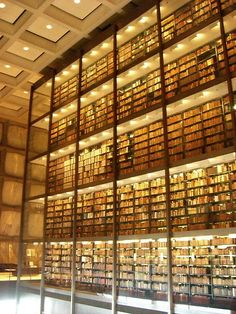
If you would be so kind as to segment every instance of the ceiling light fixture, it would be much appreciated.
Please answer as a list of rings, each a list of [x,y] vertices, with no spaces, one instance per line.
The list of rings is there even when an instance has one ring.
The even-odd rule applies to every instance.
[[[51,24],[50,24],[46,25],[47,30],[48,28],[50,31],[53,27]]]
[[[148,18],[149,17],[143,16],[139,21],[140,23],[144,23],[147,22]]]
[[[97,55],[97,51],[96,50],[92,50],[94,51],[91,51],[90,55],[93,56]]]
[[[28,91],[24,91],[24,94],[28,94]]]
[[[78,67],[78,65],[76,64],[72,64],[71,67],[71,69],[77,69]]]
[[[0,9],[4,9],[6,6],[6,4],[2,2],[0,4]]]
[[[6,63],[5,68],[9,68],[7,69],[11,68],[11,66],[7,64]]]
[[[23,48],[24,51],[28,51],[29,49],[30,48],[26,46],[24,47]]]
[[[126,30],[126,31],[130,32],[134,30],[135,27],[131,25],[129,25]]]
[[[109,43],[105,42],[104,42],[101,47],[105,49],[109,47]]]
[[[76,4],[79,4],[80,2],[80,0],[74,0],[75,5]]]

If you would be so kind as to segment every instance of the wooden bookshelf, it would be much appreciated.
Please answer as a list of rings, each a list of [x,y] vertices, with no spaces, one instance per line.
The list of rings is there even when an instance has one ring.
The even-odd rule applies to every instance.
[[[78,96],[78,76],[76,75],[54,89],[53,98],[53,108],[56,108],[64,104],[68,103],[73,100]]]
[[[166,242],[155,241],[151,242],[148,241],[144,242],[139,241],[128,243],[124,242],[119,242],[118,249],[119,252],[118,257],[118,263],[119,275],[118,279],[119,291],[119,295],[123,295],[142,298],[151,298],[155,300],[165,300],[167,295],[167,269]]]
[[[176,303],[192,303],[198,305],[202,304],[208,306],[215,303],[220,302],[224,303],[225,301],[230,303],[230,298],[234,298],[235,275],[235,270],[234,266],[235,260],[235,239],[224,237],[211,237],[211,236],[204,239],[192,238],[188,240],[173,240],[173,250],[172,248],[173,262],[174,286],[174,295]],[[223,300],[224,298],[229,300]]]
[[[82,71],[82,81],[81,90],[83,91],[87,89],[93,85],[103,80],[112,75],[113,71],[114,71],[113,56],[113,52],[110,52],[105,56],[100,59]]]
[[[87,290],[91,291],[102,292],[110,292],[112,283],[112,244],[107,242],[102,241],[100,242],[88,242],[84,243],[78,242],[76,249],[76,270],[77,268],[76,277],[76,285],[77,289]]]
[[[74,113],[70,115],[53,123],[51,129],[50,140],[50,144],[51,148],[56,148],[62,145],[68,144],[76,140],[76,134],[77,120],[76,113]]]
[[[74,183],[75,169],[75,155],[73,152],[72,154],[64,156],[49,162],[48,177],[48,183],[49,193],[57,193],[73,187]]]
[[[118,68],[119,70],[123,68],[142,57],[143,57],[150,54],[153,50],[157,49],[159,45],[158,42],[157,25],[155,24],[150,27],[146,29],[141,33],[134,37],[130,40],[118,48]]]
[[[98,130],[113,124],[113,113],[112,108],[114,100],[113,99],[113,94],[111,93],[94,102],[81,108],[80,115],[80,136],[86,136],[91,133]]]
[[[196,230],[207,229],[228,228],[236,226],[236,217],[234,212],[235,192],[235,172],[236,166],[235,162],[231,162],[210,167],[197,169],[183,173],[176,174],[171,176],[171,204],[172,230],[175,231]]]
[[[71,287],[71,283],[72,249],[72,244],[69,242],[46,242],[45,259],[45,280],[46,284],[54,285],[62,287]]]
[[[123,186],[118,189],[118,193],[119,205],[117,214],[118,230],[118,235],[144,234],[153,233],[161,233],[166,231],[166,217],[165,213],[166,209],[165,198],[165,178],[158,178],[151,181],[146,181]]]
[[[177,114],[168,117],[168,127],[169,149],[170,160],[174,163],[179,160],[219,150],[233,145],[233,136],[232,114],[231,116],[232,109],[229,104],[229,96],[224,96],[224,97],[213,100]]]
[[[160,70],[156,70],[151,72],[143,77],[123,87],[118,90],[118,120],[129,117],[134,113],[141,112],[147,108],[153,108],[160,105],[161,99]]]
[[[76,222],[77,236],[80,237],[108,236],[112,236],[113,213],[113,190],[107,189],[108,190],[97,191],[92,193],[77,195],[77,217]]]
[[[166,43],[191,30],[192,28],[197,26],[203,22],[205,22],[211,18],[218,13],[217,2],[216,0],[195,0],[187,3],[167,17],[161,21],[162,27],[162,34],[163,42]],[[231,4],[225,4],[225,7],[229,5]]]
[[[45,236],[50,239],[57,239],[72,238],[72,234],[73,232],[72,228],[73,216],[73,197],[63,198],[65,199],[52,200],[47,202],[46,215],[46,227],[45,225],[46,232]]]
[[[113,142],[111,139],[94,146],[92,146],[81,151],[79,155],[78,171],[79,177],[78,182],[78,186],[88,184],[94,182],[98,183],[112,178],[113,174],[112,173],[112,160],[113,156],[112,152]]]

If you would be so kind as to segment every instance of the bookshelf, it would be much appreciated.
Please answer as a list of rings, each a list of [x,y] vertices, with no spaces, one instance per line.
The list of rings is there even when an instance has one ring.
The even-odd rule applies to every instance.
[[[30,118],[30,128],[28,146],[33,152],[26,160],[27,172],[30,164],[42,165],[46,169],[45,192],[30,198],[25,193],[25,205],[30,201],[39,202],[44,209],[44,221],[42,273],[43,278],[42,291],[46,292],[51,286],[61,293],[71,291],[73,306],[76,302],[75,293],[92,294],[98,300],[109,299],[112,303],[112,314],[119,305],[134,307],[132,302],[149,311],[151,301],[156,312],[161,309],[159,304],[166,305],[165,312],[173,313],[176,305],[198,306],[203,313],[206,308],[235,310],[236,167],[235,154],[236,30],[231,26],[232,12],[235,8],[233,1],[193,0],[177,2],[171,7],[163,1],[163,7],[148,7],[132,21],[121,22],[96,44],[85,45],[76,64],[75,74],[71,63],[65,70],[60,69],[50,80],[53,98],[50,109],[34,119]],[[32,135],[32,128],[40,129],[48,141],[47,149],[32,150],[37,141]],[[37,91],[38,85],[34,86],[33,94]],[[42,304],[46,301],[42,292]],[[162,19],[157,19],[157,11]]]

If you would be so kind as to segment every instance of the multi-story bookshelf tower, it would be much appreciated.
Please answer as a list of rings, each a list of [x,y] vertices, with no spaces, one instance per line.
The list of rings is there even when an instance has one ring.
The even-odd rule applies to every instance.
[[[64,68],[56,69],[55,74],[44,78],[32,88],[29,118],[28,146],[26,158],[24,194],[18,288],[19,310],[26,295],[31,295],[40,308],[40,313],[179,313],[192,313],[201,309],[205,313],[232,313],[236,308],[236,165],[235,157],[236,149],[235,97],[236,87],[236,5],[234,0],[195,0],[165,1],[144,1],[137,11],[123,17],[99,36],[88,41],[76,52],[73,60],[64,60]],[[20,277],[29,266],[43,273],[40,285],[21,282]],[[35,256],[42,255],[41,263],[36,262]],[[39,232],[40,221],[43,221],[43,233]]]

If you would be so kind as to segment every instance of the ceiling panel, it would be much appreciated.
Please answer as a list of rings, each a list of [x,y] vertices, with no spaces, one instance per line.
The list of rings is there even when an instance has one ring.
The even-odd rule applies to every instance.
[[[84,19],[101,5],[101,2],[96,0],[80,0],[80,3],[74,3],[74,1],[72,0],[56,0],[51,4],[66,12],[82,20]]]
[[[16,111],[22,108],[20,107],[22,106],[17,105],[13,103],[3,102],[2,104],[1,102],[0,109],[1,107]]]
[[[22,90],[15,90],[12,95],[23,98],[28,100],[30,98],[30,94],[29,92],[25,90],[26,91]]]
[[[6,51],[16,55],[28,60],[33,61],[35,61],[38,57],[44,53],[45,52],[41,49],[25,43],[19,41],[15,41]]]
[[[60,60],[67,50],[74,46],[77,42],[83,38],[87,38],[93,29],[97,27],[116,12],[121,12],[121,9],[131,0],[80,0],[80,4],[75,0],[0,0],[0,21],[1,25],[0,44],[0,74],[1,78],[0,85],[0,118],[4,118],[23,123],[27,123],[27,113],[29,102],[30,88],[32,84],[39,80],[42,76],[39,72],[48,73],[44,70],[49,64],[53,68],[58,63],[54,60]],[[75,64],[65,69],[61,74],[62,79],[67,79],[70,72],[76,73],[78,69]],[[50,84],[46,84],[38,90],[42,95],[50,93]],[[38,112],[42,114],[42,109],[40,104]]]
[[[62,26],[54,22],[53,23],[48,19],[43,17],[39,17],[29,26],[27,30],[35,34],[45,38],[51,41],[56,42],[62,37],[69,31],[69,28]]]
[[[22,71],[22,69],[13,65],[11,65],[8,63],[0,61],[0,72],[7,75],[14,77],[17,77]]]
[[[2,83],[0,83],[0,91],[3,90],[6,85]]]
[[[2,4],[4,3],[5,5],[5,7],[4,8],[0,8],[0,19],[1,19],[9,23],[14,24],[15,22],[24,11],[24,8],[21,7],[13,3],[8,1],[1,2]]]

